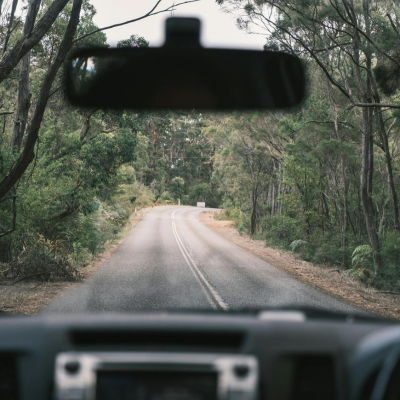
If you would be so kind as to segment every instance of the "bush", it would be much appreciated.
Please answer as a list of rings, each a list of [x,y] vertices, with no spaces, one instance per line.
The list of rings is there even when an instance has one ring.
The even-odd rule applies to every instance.
[[[184,189],[185,182],[183,178],[179,177],[174,177],[170,182],[169,186],[169,190],[171,194],[171,198],[168,200],[178,199],[182,197]]]
[[[354,278],[362,282],[363,283],[369,283],[373,275],[373,273],[370,269],[362,267],[357,267],[350,269],[342,273],[342,278],[345,277],[349,277]]]
[[[280,216],[276,216],[264,218],[262,225],[266,240],[268,244],[282,246],[286,248],[301,235],[301,230],[299,229],[299,225],[296,219],[285,216]]]
[[[243,219],[239,219],[235,224],[235,226],[237,230],[240,234],[247,233],[250,231],[250,225],[249,218],[241,218]]]
[[[370,245],[361,245],[357,247],[356,247],[352,255],[352,264],[356,267],[367,268],[372,266],[372,249]]]
[[[300,239],[293,241],[289,246],[294,254],[296,252],[299,250],[303,247],[308,244],[308,242]]]
[[[26,242],[23,250],[8,266],[8,271],[4,274],[6,278],[17,279],[25,279],[49,281],[56,281],[60,280],[67,281],[72,281],[76,280],[80,277],[78,271],[74,268],[69,259],[68,251],[63,243],[59,241],[53,241],[46,239],[41,235],[38,235],[36,243],[27,244]]]
[[[168,200],[169,201],[173,200],[172,196],[171,195],[168,191],[165,191],[161,194],[160,199],[164,201]]]
[[[181,204],[184,205],[190,205],[190,199],[188,195],[183,195],[181,199]]]
[[[381,253],[383,261],[384,268],[380,275],[376,279],[376,283],[381,289],[385,290],[396,291],[400,291],[400,235],[397,233],[392,231],[387,233],[385,238],[381,242]]]
[[[221,220],[228,220],[237,221],[239,220],[241,216],[241,211],[238,209],[233,207],[231,208],[226,208],[219,212],[214,215],[214,219]]]

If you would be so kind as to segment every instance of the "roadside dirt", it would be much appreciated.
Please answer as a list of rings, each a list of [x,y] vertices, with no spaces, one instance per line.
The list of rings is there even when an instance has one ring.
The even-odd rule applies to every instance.
[[[139,211],[136,216],[132,214],[127,225],[121,233],[122,237],[116,241],[102,254],[86,266],[78,269],[81,276],[81,280],[76,282],[54,282],[22,281],[15,284],[8,281],[0,281],[0,312],[29,315],[36,314],[46,307],[50,302],[63,295],[64,292],[76,286],[97,271],[101,266],[122,243],[129,232],[133,228],[139,223],[143,216],[150,208],[146,208]]]
[[[199,214],[200,221],[214,230],[227,240],[252,253],[274,266],[284,271],[297,279],[329,294],[339,299],[342,299],[371,313],[385,317],[400,320],[400,296],[385,293],[381,293],[375,289],[349,278],[341,276],[345,270],[335,267],[331,267],[310,263],[297,258],[293,253],[280,250],[266,246],[265,242],[261,240],[254,240],[246,235],[240,235],[234,226],[234,222],[230,221],[214,220],[215,211],[206,211]]]

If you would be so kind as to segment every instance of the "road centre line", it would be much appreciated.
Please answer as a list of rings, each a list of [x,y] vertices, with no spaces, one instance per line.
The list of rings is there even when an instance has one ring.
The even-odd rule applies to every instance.
[[[188,259],[181,247],[181,245],[177,237],[175,232],[176,230],[174,221],[172,221],[173,225],[173,233],[176,240],[179,248],[183,256],[191,271],[202,290],[211,306],[215,309],[217,309],[217,305],[216,304],[211,297],[195,272]]]
[[[184,258],[196,279],[206,296],[213,308],[217,308],[217,305],[224,310],[227,311],[229,307],[219,294],[211,285],[200,270],[191,256],[185,247],[177,231],[175,221],[175,213],[181,210],[176,210],[171,214],[172,220],[172,228],[174,236],[178,244],[178,246]]]

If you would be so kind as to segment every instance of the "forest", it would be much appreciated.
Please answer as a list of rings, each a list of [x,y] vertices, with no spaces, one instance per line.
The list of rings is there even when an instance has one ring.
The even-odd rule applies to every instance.
[[[98,28],[92,20],[96,12],[89,0],[32,0],[23,2],[21,15],[16,15],[18,0],[0,1],[0,249],[0,273],[8,279],[31,275],[41,279],[75,279],[76,265],[83,265],[102,252],[127,223],[135,209],[163,204],[195,205],[197,201],[205,201],[207,206],[225,210],[218,217],[234,220],[239,232],[265,241],[266,245],[296,252],[305,260],[340,267],[347,276],[387,290],[400,291],[400,225],[398,192],[400,185],[400,6],[397,1],[343,0],[216,0],[222,10],[235,16],[238,27],[250,34],[265,35],[264,51],[284,51],[299,56],[303,61],[307,77],[307,96],[301,106],[290,110],[218,113],[200,111],[143,113],[128,110],[78,109],[67,102],[62,65],[76,49],[89,46],[108,47],[106,29]],[[132,36],[118,42],[118,47],[149,47],[146,39],[135,34],[135,26],[132,22]],[[153,8],[144,18],[154,12],[170,11]]]

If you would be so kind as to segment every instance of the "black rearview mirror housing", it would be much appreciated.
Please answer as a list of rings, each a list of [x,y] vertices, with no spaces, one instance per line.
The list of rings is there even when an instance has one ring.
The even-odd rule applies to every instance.
[[[127,108],[141,110],[179,109],[238,110],[283,108],[297,105],[302,101],[304,94],[304,73],[300,59],[289,54],[276,52],[203,48],[200,44],[200,20],[193,18],[169,18],[166,24],[166,40],[164,46],[155,48],[88,49],[77,52],[67,66],[67,94],[72,103],[80,106],[112,108],[120,109]]]

